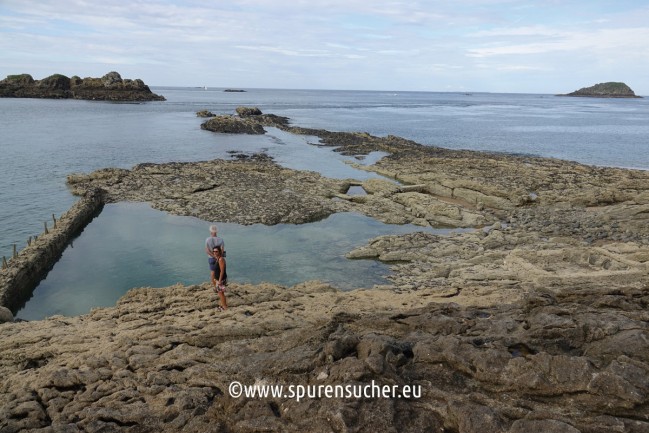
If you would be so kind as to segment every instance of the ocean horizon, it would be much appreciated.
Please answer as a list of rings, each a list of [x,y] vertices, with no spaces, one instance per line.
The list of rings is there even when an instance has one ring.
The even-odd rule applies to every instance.
[[[462,94],[469,95],[474,94],[497,95],[561,96],[565,96],[576,89],[568,90],[564,93],[523,92],[505,92],[474,90],[420,90],[369,89],[319,88],[312,88],[308,87],[300,88],[260,87],[209,85],[164,85],[156,84],[149,86],[152,91],[157,89],[178,90],[189,89],[246,93],[249,91],[290,91],[327,92],[382,93],[386,92],[391,93],[415,93],[438,94]],[[642,95],[636,94],[637,97],[644,98],[649,97],[649,95]],[[598,99],[615,99],[604,97],[592,97]]]

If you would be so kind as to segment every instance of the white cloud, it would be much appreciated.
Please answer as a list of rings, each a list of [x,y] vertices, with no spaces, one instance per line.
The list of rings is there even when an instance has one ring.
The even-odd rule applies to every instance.
[[[271,46],[257,46],[241,45],[237,45],[236,48],[245,50],[266,52],[285,55],[287,56],[304,57],[331,57],[333,53],[323,50],[294,50],[281,47]]]
[[[225,2],[202,0],[153,0],[97,2],[86,0],[0,0],[0,73],[32,72],[25,69],[35,67],[46,75],[56,72],[89,76],[97,70],[119,69],[123,76],[138,77],[153,85],[218,85],[217,80],[240,86],[358,88],[378,87],[388,89],[397,84],[411,89],[435,90],[450,85],[457,88],[477,83],[485,90],[505,85],[513,79],[531,88],[549,80],[538,79],[544,74],[561,72],[570,80],[586,68],[593,73],[613,75],[618,71],[643,76],[649,61],[649,30],[645,23],[649,17],[647,8],[631,9],[620,6],[617,13],[596,14],[588,1],[556,2],[552,9],[529,0],[375,0],[231,0]],[[568,8],[580,8],[589,14],[572,21],[560,13]]]
[[[608,29],[589,32],[546,32],[555,36],[555,40],[547,42],[513,43],[495,43],[475,48],[470,48],[466,51],[468,56],[482,58],[509,55],[525,55],[547,53],[562,51],[586,52],[598,55],[607,52],[615,52],[617,56],[633,56],[644,55],[649,52],[649,28],[631,28],[629,29]]]
[[[560,37],[569,34],[566,32],[540,25],[536,25],[534,26],[513,27],[497,28],[473,32],[466,35],[469,37],[481,38],[488,37],[517,36],[541,36]]]

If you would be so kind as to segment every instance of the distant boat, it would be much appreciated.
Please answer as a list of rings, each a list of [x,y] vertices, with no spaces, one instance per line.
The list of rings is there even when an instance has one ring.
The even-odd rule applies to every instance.
[[[204,86],[204,90],[208,90],[208,87],[206,86]]]

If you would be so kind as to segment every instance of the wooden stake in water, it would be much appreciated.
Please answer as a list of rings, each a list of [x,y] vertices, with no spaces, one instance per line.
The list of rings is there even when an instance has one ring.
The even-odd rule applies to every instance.
[[[32,238],[31,235],[28,239],[27,243],[29,247],[31,244]]]
[[[6,262],[6,258],[7,257],[3,256],[2,263],[2,268],[5,269],[8,267],[7,260]]]
[[[13,258],[16,258],[17,256],[17,248],[16,244],[13,244]]]
[[[47,222],[44,222],[44,233],[47,234],[48,234]]]
[[[52,214],[53,223],[53,227],[56,228],[56,224],[57,222],[54,214]]]

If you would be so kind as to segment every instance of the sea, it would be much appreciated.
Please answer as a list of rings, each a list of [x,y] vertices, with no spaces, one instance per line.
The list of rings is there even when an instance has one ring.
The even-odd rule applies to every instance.
[[[153,91],[168,98],[165,102],[121,103],[90,101],[0,98],[0,255],[10,258],[14,248],[23,249],[29,237],[40,234],[53,215],[59,217],[77,200],[65,184],[69,173],[87,173],[103,167],[131,168],[143,162],[198,161],[232,157],[232,153],[265,152],[286,168],[317,171],[326,176],[362,180],[376,175],[351,167],[351,161],[369,164],[385,155],[377,152],[361,160],[317,146],[317,137],[295,136],[270,127],[264,136],[218,134],[201,130],[196,111],[209,110],[216,114],[233,114],[238,106],[256,106],[264,112],[289,117],[293,125],[337,131],[367,132],[376,136],[397,135],[425,145],[557,158],[595,165],[649,170],[649,99],[574,98],[543,94],[449,93],[423,92],[247,89],[243,92],[226,92],[221,88],[151,87]],[[322,280],[344,290],[388,284],[389,266],[373,260],[346,260],[343,254],[377,236],[425,230],[443,235],[450,229],[384,224],[358,214],[335,214],[324,220],[304,225],[248,226],[169,215],[140,202],[108,204],[69,247],[16,316],[24,320],[35,320],[54,315],[80,315],[96,307],[111,306],[130,288],[204,283],[210,279],[203,247],[209,224],[216,223],[226,244],[229,278],[238,283],[270,282],[287,286],[308,280]]]

